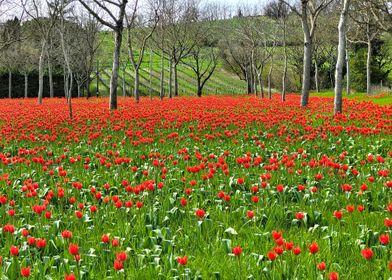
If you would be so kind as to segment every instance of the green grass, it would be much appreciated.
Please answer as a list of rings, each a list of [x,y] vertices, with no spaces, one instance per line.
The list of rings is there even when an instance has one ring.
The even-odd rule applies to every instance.
[[[366,93],[360,92],[354,92],[348,95],[344,90],[343,97],[344,98],[353,99],[359,101],[370,101],[376,104],[381,105],[388,105],[392,104],[392,94],[390,93],[386,93],[379,95],[371,96],[367,96]],[[318,93],[316,92],[312,92],[310,96],[329,97],[334,98],[334,91],[330,90],[325,90],[327,91],[322,91]]]

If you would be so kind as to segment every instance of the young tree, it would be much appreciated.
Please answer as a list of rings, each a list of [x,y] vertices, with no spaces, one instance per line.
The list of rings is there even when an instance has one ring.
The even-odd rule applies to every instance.
[[[156,28],[159,21],[158,10],[159,6],[157,2],[153,0],[149,0],[149,5],[150,15],[145,21],[143,17],[139,16],[138,15],[139,8],[138,4],[140,3],[136,0],[133,7],[132,12],[129,16],[126,17],[127,29],[127,38],[128,54],[134,70],[134,97],[136,102],[138,103],[140,98],[139,88],[140,80],[140,75],[139,71],[143,61],[146,47],[148,41],[152,36]],[[140,50],[136,51],[134,46],[136,41],[140,42],[139,49]]]
[[[379,36],[382,31],[373,13],[372,6],[370,1],[360,1],[358,0],[353,2],[353,6],[354,8],[355,14],[350,14],[351,19],[355,25],[353,30],[355,34],[354,39],[350,42],[364,44],[367,46],[366,76],[366,89],[367,95],[371,95],[372,88],[371,83],[372,71],[371,67],[373,56],[373,44],[375,39]]]
[[[301,102],[300,103],[301,107],[307,106],[309,99],[311,76],[313,39],[315,34],[317,20],[321,12],[329,6],[334,0],[300,0],[300,9],[293,5],[287,0],[282,0],[282,2],[289,6],[294,13],[298,15],[301,19],[303,31],[304,39],[303,71],[302,86]]]
[[[197,85],[197,97],[202,97],[203,89],[205,85],[211,77],[215,70],[217,65],[217,57],[213,48],[210,47],[206,48],[202,46],[198,45],[193,48],[190,55],[190,62],[183,62],[187,65],[192,69],[196,77]]]
[[[281,30],[282,34],[281,40],[281,44],[283,48],[283,56],[284,60],[283,64],[282,85],[282,90],[281,95],[282,101],[286,101],[286,86],[287,80],[288,64],[287,41],[287,23],[289,16],[289,10],[286,4],[280,0],[275,0],[269,3],[268,3],[264,10],[265,15],[270,17],[275,20]]]
[[[343,80],[343,69],[345,61],[346,49],[347,51],[346,44],[346,29],[349,9],[351,0],[343,0],[342,7],[339,24],[338,28],[339,32],[338,58],[336,63],[335,80],[335,86],[334,109],[334,114],[342,113],[342,102]]]
[[[41,0],[21,0],[22,7],[27,14],[33,21],[33,26],[40,41],[40,54],[38,66],[39,78],[38,99],[38,103],[42,104],[43,95],[44,69],[45,56],[47,55],[47,51],[48,43],[51,33],[55,23],[54,17],[54,13],[58,12],[49,8],[48,2]]]
[[[93,0],[89,1],[83,0],[78,0],[85,9],[93,16],[103,25],[111,29],[114,33],[114,39],[115,45],[113,53],[113,61],[112,72],[110,82],[110,97],[109,106],[110,110],[117,109],[117,96],[118,76],[120,59],[120,55],[123,36],[124,24],[124,19],[126,11],[128,0],[105,0],[107,1],[99,0]],[[117,11],[117,15],[115,15],[115,11]]]

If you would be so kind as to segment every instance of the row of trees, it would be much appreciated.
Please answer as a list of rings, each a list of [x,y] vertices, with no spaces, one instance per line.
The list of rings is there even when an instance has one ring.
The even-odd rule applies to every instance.
[[[366,90],[370,95],[372,83],[387,80],[392,60],[385,39],[390,32],[390,0],[303,0],[299,1],[271,0],[263,7],[239,6],[234,17],[230,16],[227,7],[199,0],[153,0],[143,1],[113,0],[109,1],[95,0],[21,0],[15,6],[22,16],[3,23],[0,47],[2,67],[7,70],[9,79],[16,70],[25,76],[25,97],[27,94],[29,73],[38,71],[38,102],[42,103],[45,72],[49,78],[50,96],[54,96],[53,75],[57,73],[64,77],[64,92],[71,109],[72,90],[76,87],[79,97],[83,88],[90,97],[90,84],[95,74],[97,60],[105,33],[113,34],[114,40],[109,96],[111,109],[116,109],[120,70],[130,64],[133,72],[133,94],[137,103],[140,97],[140,71],[144,62],[150,58],[150,81],[151,77],[151,58],[146,57],[146,52],[159,54],[161,58],[161,67],[159,95],[162,99],[165,94],[165,60],[169,60],[169,97],[178,96],[178,65],[185,65],[194,73],[197,89],[197,95],[201,96],[205,85],[211,77],[220,61],[227,70],[235,74],[247,83],[247,92],[258,94],[263,98],[267,87],[267,96],[271,98],[273,88],[281,90],[283,102],[287,92],[301,87],[301,106],[307,106],[310,89],[335,88],[335,112],[342,112],[342,92],[345,81],[348,94],[351,90],[351,81],[359,81],[354,85],[362,84],[364,77],[362,67],[366,67]],[[5,1],[0,1],[0,12],[5,6]],[[361,64],[366,49],[366,65]],[[12,87],[10,83],[9,94],[11,98]]]

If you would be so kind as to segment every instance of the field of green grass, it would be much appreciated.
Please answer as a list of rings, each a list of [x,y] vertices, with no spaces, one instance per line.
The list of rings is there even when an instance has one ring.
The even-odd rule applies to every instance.
[[[347,94],[345,91],[342,98],[354,99],[360,101],[370,101],[376,104],[381,105],[391,105],[392,103],[392,94],[390,93],[383,93],[372,96],[367,96],[366,93],[360,92],[354,92],[348,95]],[[315,92],[311,93],[311,96],[330,97],[334,97],[334,92],[331,90],[326,90],[328,91],[324,91],[317,93]]]

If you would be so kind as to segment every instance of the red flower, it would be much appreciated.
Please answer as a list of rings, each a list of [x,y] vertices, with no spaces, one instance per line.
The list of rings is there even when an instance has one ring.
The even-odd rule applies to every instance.
[[[22,235],[25,237],[27,237],[29,235],[29,231],[28,230],[24,228],[22,231]]]
[[[295,215],[296,219],[298,220],[302,220],[304,217],[304,213],[302,212],[297,212]]]
[[[335,218],[339,220],[341,220],[343,216],[343,213],[340,211],[335,211],[334,214]]]
[[[302,252],[301,251],[300,247],[294,247],[296,248],[292,248],[294,249],[292,250],[294,254],[294,255],[298,255]]]
[[[361,253],[364,259],[365,258],[366,260],[370,260],[373,256],[373,252],[370,248],[367,248],[363,249]]]
[[[184,266],[188,263],[188,259],[187,256],[182,256],[184,257],[178,257],[177,260],[179,264],[179,265]]]
[[[104,234],[101,239],[102,242],[104,243],[108,243],[109,241],[110,240],[108,235],[106,234]]]
[[[65,280],[76,280],[76,276],[72,273],[68,275],[65,275]]]
[[[46,239],[37,239],[36,241],[36,245],[38,249],[43,248],[47,247],[46,246]]]
[[[182,206],[186,206],[188,202],[186,199],[182,198],[180,201],[180,203]]]
[[[339,276],[338,278],[338,273],[336,272],[331,272],[330,274],[329,272],[328,278],[329,276],[329,280],[338,280]]]
[[[385,226],[390,227],[392,227],[392,219],[386,218],[385,217],[384,222]]]
[[[114,268],[115,270],[119,270],[123,269],[123,263],[121,261],[115,260],[114,263]]]
[[[80,219],[81,218],[83,217],[83,213],[82,212],[78,210],[79,211],[75,211],[75,214],[76,218]]]
[[[232,248],[232,253],[236,256],[240,256],[242,252],[242,248],[239,246],[235,247]]]
[[[283,192],[284,190],[284,186],[281,184],[277,185],[276,188],[277,192]]]
[[[267,253],[267,256],[270,261],[274,261],[276,259],[277,255],[274,253],[276,252],[270,251]]]
[[[386,245],[389,244],[390,240],[390,238],[387,232],[386,234],[382,234],[379,236],[379,240],[382,245]]]
[[[118,247],[119,245],[119,240],[117,239],[113,239],[112,242],[112,246],[114,247]]]
[[[237,181],[238,184],[241,185],[244,183],[244,178],[238,178]]]
[[[28,267],[24,267],[20,269],[22,270],[20,272],[23,277],[29,277],[31,272],[30,267],[29,265]]]
[[[326,269],[326,265],[325,262],[322,262],[318,264],[317,267],[318,270],[323,271]]]
[[[72,242],[69,246],[69,249],[68,250],[71,255],[78,255],[79,253],[79,249],[78,244],[72,244]]]
[[[308,246],[308,248],[311,254],[316,254],[319,250],[318,244],[315,242],[312,243],[312,244]]]
[[[275,247],[274,248],[274,252],[278,255],[282,255],[284,251],[283,247],[279,246]]]
[[[197,209],[195,214],[197,214],[195,215],[199,218],[203,218],[205,215],[205,211],[202,209]]]
[[[272,236],[274,240],[276,240],[282,237],[282,232],[273,230],[272,232]]]
[[[127,258],[127,253],[125,252],[119,252],[116,256],[117,260],[120,261],[125,261]]]
[[[18,256],[19,254],[19,248],[15,246],[11,246],[10,249],[10,254],[13,256]]]
[[[72,238],[72,232],[68,230],[64,230],[62,233],[62,237],[66,239]]]
[[[255,214],[254,211],[247,211],[247,216],[250,220],[251,219],[253,218]]]

